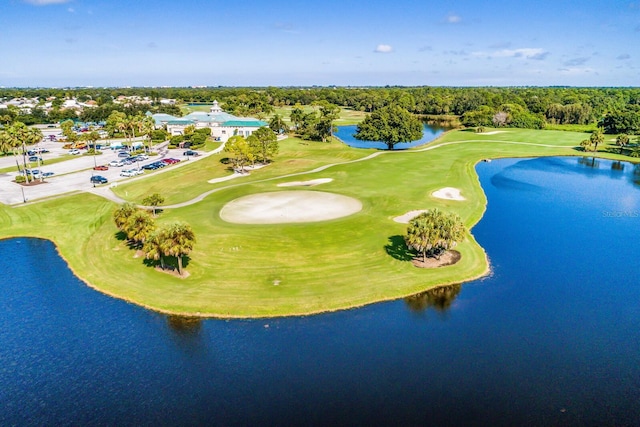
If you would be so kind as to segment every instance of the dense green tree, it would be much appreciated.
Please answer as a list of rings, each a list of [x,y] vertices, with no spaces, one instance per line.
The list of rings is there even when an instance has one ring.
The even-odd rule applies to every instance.
[[[264,163],[269,162],[271,158],[277,154],[279,147],[276,134],[268,127],[262,127],[254,131],[251,136],[257,138],[258,144],[257,157]]]
[[[358,126],[355,136],[359,140],[381,141],[387,144],[389,150],[392,150],[397,143],[408,142],[422,138],[423,132],[423,127],[421,122],[414,116],[406,110],[398,106],[392,105],[378,109],[365,118]]]
[[[152,207],[152,211],[154,218],[156,215],[156,210],[157,206],[161,205],[166,200],[159,193],[155,193],[147,197],[142,200],[142,204],[146,206],[150,206]]]
[[[285,121],[284,121],[280,115],[276,114],[275,114],[269,122],[269,128],[274,132],[279,135],[280,134],[284,134],[288,132],[289,128]]]
[[[224,151],[232,155],[232,162],[236,170],[243,172],[246,165],[255,162],[255,149],[251,147],[245,138],[240,135],[236,135],[229,138],[225,145]],[[253,137],[256,141],[257,138]]]
[[[298,131],[299,131],[303,122],[304,117],[305,115],[304,111],[300,105],[296,104],[292,109],[290,115],[290,120],[297,132]]]

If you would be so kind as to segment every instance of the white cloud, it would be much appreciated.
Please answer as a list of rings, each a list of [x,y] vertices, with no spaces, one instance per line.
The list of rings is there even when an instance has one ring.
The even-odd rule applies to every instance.
[[[379,53],[389,53],[393,51],[393,50],[392,46],[385,44],[380,44],[375,48],[374,52]]]
[[[474,56],[491,58],[504,58],[508,57],[528,59],[539,60],[543,60],[550,53],[541,48],[520,48],[518,49],[503,49],[492,53],[480,52],[474,52],[473,54]]]
[[[455,24],[460,23],[462,19],[461,18],[459,15],[453,14],[449,14],[446,18],[446,22],[450,24]]]
[[[70,13],[75,13],[75,9],[70,7],[71,8],[69,8],[66,10]]]
[[[594,72],[594,69],[590,67],[567,67],[565,68],[561,68],[557,70],[562,74],[567,75],[580,75],[592,73]]]
[[[25,2],[31,4],[40,6],[54,4],[62,4],[71,2],[73,0],[22,0]]]

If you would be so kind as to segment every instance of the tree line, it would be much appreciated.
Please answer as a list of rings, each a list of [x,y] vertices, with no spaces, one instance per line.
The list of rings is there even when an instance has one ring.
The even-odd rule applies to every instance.
[[[180,109],[174,105],[161,104],[160,100],[165,98],[187,103],[210,103],[217,99],[226,111],[241,116],[255,116],[261,118],[272,115],[275,107],[320,105],[324,103],[366,112],[371,112],[389,105],[396,105],[416,115],[447,117],[456,117],[466,126],[502,126],[540,128],[547,124],[571,124],[576,125],[597,124],[608,134],[626,133],[635,134],[640,133],[640,88],[519,87],[282,87],[246,88],[226,87],[182,88],[82,88],[72,89],[32,88],[0,88],[0,99],[10,99],[16,97],[37,97],[41,99],[55,97],[53,110],[47,115],[38,107],[29,115],[19,114],[16,110],[0,112],[0,124],[18,120],[28,124],[32,122],[55,122],[69,118],[79,118],[85,121],[103,121],[115,110],[130,115],[148,111],[180,115]],[[57,108],[67,98],[82,100],[91,99],[97,104],[97,108],[86,108],[78,117],[74,111]],[[148,96],[152,101],[151,105],[117,104],[113,100],[120,96]],[[305,120],[311,128],[317,126],[322,130],[322,116],[317,121]]]

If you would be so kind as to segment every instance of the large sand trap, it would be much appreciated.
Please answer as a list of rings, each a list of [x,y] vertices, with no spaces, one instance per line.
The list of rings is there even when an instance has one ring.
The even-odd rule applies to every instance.
[[[451,187],[446,187],[432,193],[432,196],[437,198],[451,200],[462,201],[467,199],[461,196],[459,189]]]
[[[399,223],[408,224],[410,220],[414,218],[420,214],[429,211],[427,210],[413,210],[401,215],[394,218],[394,221]]]
[[[321,178],[312,180],[304,181],[295,181],[283,183],[276,185],[279,187],[304,186],[313,186],[330,182],[334,179],[331,178]]]
[[[281,192],[263,193],[242,197],[230,202],[223,207],[220,213],[220,217],[227,222],[243,224],[271,224],[315,222],[339,218],[359,212],[362,208],[361,202],[353,198],[333,193],[310,191],[285,191]]]

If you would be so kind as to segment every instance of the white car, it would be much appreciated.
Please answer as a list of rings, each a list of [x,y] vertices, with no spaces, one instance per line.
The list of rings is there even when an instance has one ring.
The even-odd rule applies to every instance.
[[[125,165],[124,161],[120,160],[114,160],[108,163],[110,164],[107,164],[111,167],[121,167]]]
[[[135,172],[131,170],[125,169],[120,172],[120,176],[126,177],[130,177],[135,175]]]
[[[76,149],[71,149],[69,152],[69,154],[74,155],[78,155],[80,154],[80,150]]]

